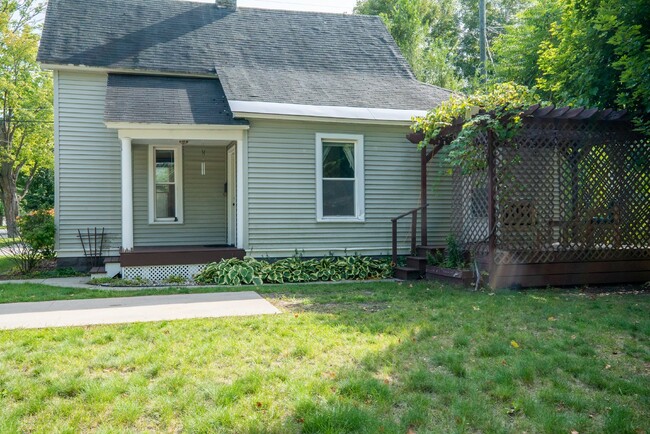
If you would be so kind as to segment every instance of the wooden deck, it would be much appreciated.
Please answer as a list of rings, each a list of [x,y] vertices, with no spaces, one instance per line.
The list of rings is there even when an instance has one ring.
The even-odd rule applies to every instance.
[[[242,258],[246,255],[244,250],[228,246],[157,246],[155,247],[136,247],[130,251],[120,253],[120,263],[122,267],[166,265],[205,264],[231,258]]]
[[[543,263],[493,264],[489,271],[490,279],[490,286],[498,288],[516,285],[523,287],[537,287],[550,285],[557,286],[570,286],[590,284],[641,283],[650,281],[650,259],[638,256],[619,259],[584,261],[574,261],[568,260]],[[487,269],[487,263],[483,263],[481,268]]]

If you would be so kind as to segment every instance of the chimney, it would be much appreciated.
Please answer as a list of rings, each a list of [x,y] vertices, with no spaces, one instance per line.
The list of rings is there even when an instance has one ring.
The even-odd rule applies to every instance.
[[[236,10],[237,6],[237,0],[215,0],[216,6],[220,8],[230,9],[232,10]]]

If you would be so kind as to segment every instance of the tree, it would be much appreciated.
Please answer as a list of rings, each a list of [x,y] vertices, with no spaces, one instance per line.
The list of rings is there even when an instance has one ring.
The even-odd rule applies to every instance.
[[[560,0],[538,1],[528,9],[522,10],[512,24],[506,26],[503,33],[495,38],[493,43],[494,65],[494,75],[498,81],[506,82],[511,81],[530,87],[536,85],[538,78],[541,74],[539,67],[540,47],[544,41],[552,41],[551,25],[561,19],[562,8]]]
[[[29,190],[23,194],[22,202],[20,203],[22,212],[27,213],[38,210],[46,210],[54,208],[54,170],[51,168],[40,167],[36,172],[32,180]],[[20,175],[18,181],[18,189],[23,192],[25,183],[29,180],[25,174]]]
[[[354,11],[358,13],[381,16],[418,78],[426,82],[455,90],[470,90],[478,84],[475,78],[479,67],[478,4],[477,0],[360,0]],[[487,27],[488,47],[493,39],[503,32],[504,27],[512,22],[517,12],[527,7],[531,0],[492,0],[487,3]]]
[[[39,168],[52,166],[53,151],[52,102],[52,82],[51,75],[41,70],[36,61],[39,37],[34,25],[34,19],[43,9],[44,4],[38,0],[0,0],[0,194],[4,208],[9,236],[16,235],[16,218],[19,212],[19,202],[29,190],[32,181]],[[25,180],[21,190],[18,189],[17,182],[21,175]]]
[[[458,32],[458,52],[455,66],[461,71],[461,75],[470,81],[478,77],[480,66],[479,51],[479,13],[477,0],[457,0]],[[491,46],[496,38],[503,33],[505,28],[515,20],[517,13],[529,7],[531,0],[491,0],[486,2],[486,24],[488,65],[493,62]],[[474,80],[469,87],[476,87],[478,83]]]
[[[643,0],[538,0],[531,9],[519,15],[517,24],[507,28],[495,45],[497,59],[495,69],[497,80],[514,80],[523,84],[534,84],[542,95],[561,104],[606,108],[623,108],[636,115],[640,128],[650,134],[650,124],[647,118],[650,113],[650,81],[647,76],[650,69],[650,2]]]
[[[455,69],[453,58],[457,43],[457,25],[453,5],[455,0],[361,0],[356,6],[355,13],[380,16],[398,45],[404,56],[411,66],[417,78],[428,83],[455,90],[461,88],[462,82]]]

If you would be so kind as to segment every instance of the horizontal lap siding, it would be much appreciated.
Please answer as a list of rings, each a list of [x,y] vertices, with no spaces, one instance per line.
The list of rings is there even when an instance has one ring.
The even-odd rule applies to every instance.
[[[133,145],[134,165],[134,246],[159,246],[224,244],[226,240],[226,200],[223,193],[226,180],[226,168],[225,164],[226,152],[225,147],[204,147],[186,146],[183,150],[183,192],[184,220],[183,224],[149,224],[148,209],[148,145]],[[199,175],[203,149],[205,149],[206,175]]]
[[[62,72],[58,74],[58,104],[56,108],[59,118],[58,122],[57,159],[58,182],[57,189],[57,219],[58,223],[57,244],[60,257],[70,257],[83,256],[83,250],[77,234],[78,229],[84,231],[88,228],[105,228],[110,238],[110,249],[115,252],[121,244],[121,209],[120,142],[115,131],[106,128],[103,120],[106,85],[106,74]]]
[[[391,218],[418,206],[420,190],[419,152],[416,147],[405,139],[409,128],[371,125],[348,125],[307,122],[272,121],[252,121],[248,137],[248,253],[257,256],[286,256],[297,250],[307,255],[341,254],[345,251],[367,254],[388,254],[391,246]],[[362,134],[364,138],[365,194],[365,223],[317,223],[316,218],[315,133],[337,133]],[[431,202],[429,225],[433,242],[443,242],[448,230],[450,190],[449,177],[437,170],[430,183],[437,191]],[[401,220],[398,240],[403,251],[410,244],[409,234],[410,220]]]

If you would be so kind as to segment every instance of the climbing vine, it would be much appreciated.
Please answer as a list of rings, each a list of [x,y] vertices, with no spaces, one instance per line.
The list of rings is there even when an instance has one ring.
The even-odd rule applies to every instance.
[[[464,173],[472,173],[484,169],[486,165],[484,149],[475,145],[475,141],[479,135],[489,132],[493,133],[498,141],[506,141],[515,136],[521,125],[521,114],[522,110],[533,104],[539,103],[539,99],[533,90],[523,86],[511,82],[494,85],[487,92],[468,95],[454,95],[437,107],[431,110],[423,117],[415,118],[411,129],[424,133],[424,138],[419,145],[420,149],[432,139],[436,138],[445,127],[452,126],[457,119],[464,120],[461,131],[450,143],[447,147],[448,151],[446,158],[447,162],[453,167],[460,167]]]

